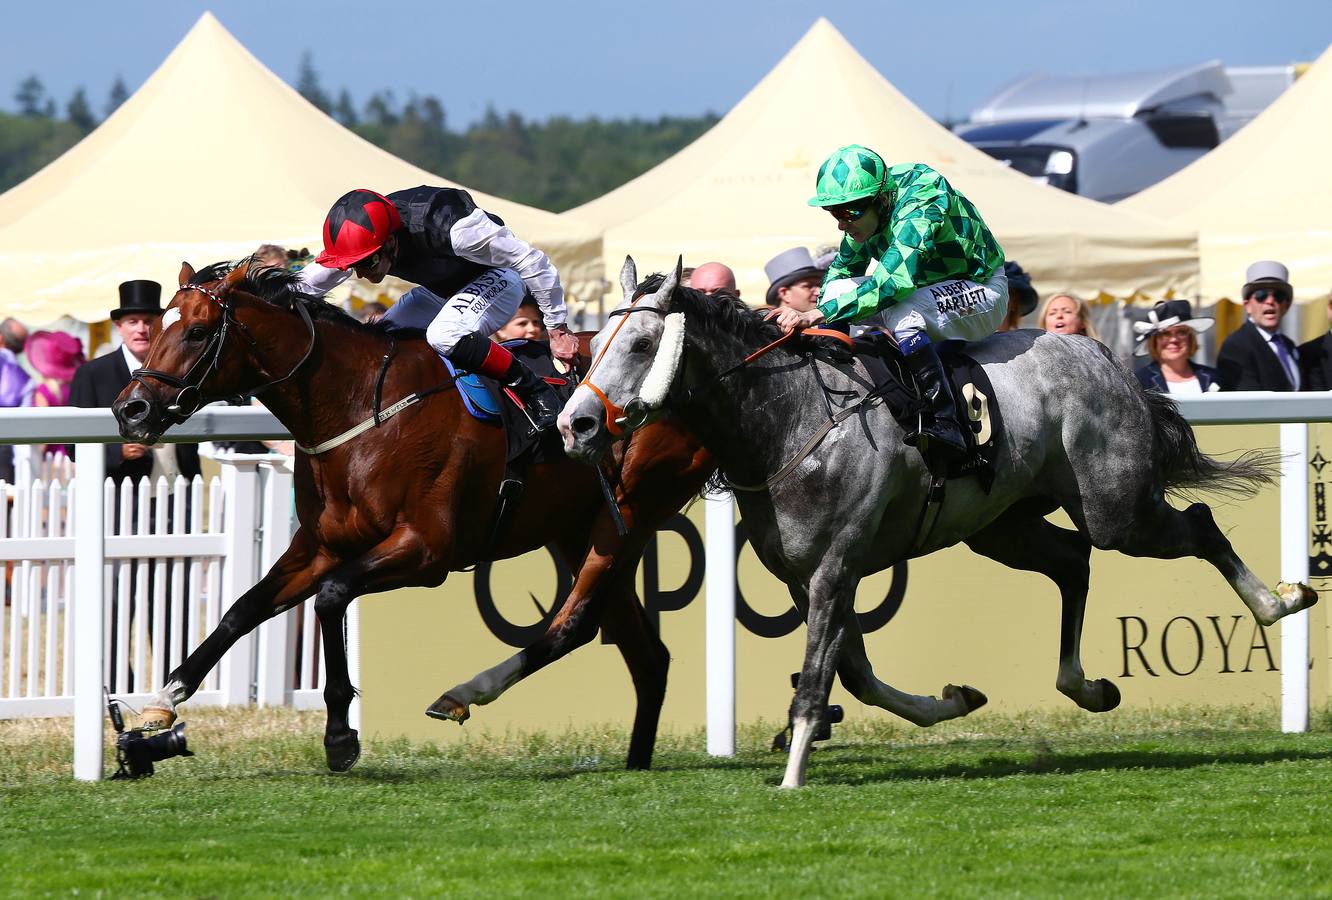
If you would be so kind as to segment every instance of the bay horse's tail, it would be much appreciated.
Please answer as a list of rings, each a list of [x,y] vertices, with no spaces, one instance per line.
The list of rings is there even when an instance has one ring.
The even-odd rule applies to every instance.
[[[1156,469],[1164,478],[1166,492],[1173,495],[1216,494],[1238,499],[1250,497],[1263,487],[1276,483],[1280,465],[1279,453],[1268,450],[1249,450],[1228,463],[1213,459],[1199,450],[1193,430],[1167,395],[1151,391],[1143,391],[1151,415],[1154,441],[1153,454]]]

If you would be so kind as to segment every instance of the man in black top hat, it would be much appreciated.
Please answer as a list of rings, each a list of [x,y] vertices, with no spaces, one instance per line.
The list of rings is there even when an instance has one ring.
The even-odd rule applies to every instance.
[[[109,313],[123,344],[120,348],[84,364],[75,373],[71,386],[70,406],[86,408],[109,408],[130,380],[131,371],[141,367],[149,349],[152,324],[162,313],[160,284],[147,280],[126,281],[119,286],[120,305]],[[129,477],[135,481],[146,475],[165,476],[171,482],[177,473],[189,479],[200,472],[197,444],[165,444],[153,449],[143,444],[105,444],[106,474],[119,486],[122,478]]]

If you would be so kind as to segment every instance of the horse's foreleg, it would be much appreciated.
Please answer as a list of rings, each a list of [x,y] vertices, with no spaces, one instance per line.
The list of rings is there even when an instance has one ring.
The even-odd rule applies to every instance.
[[[606,608],[603,625],[607,637],[616,644],[630,672],[636,695],[636,709],[626,764],[628,769],[648,769],[651,764],[660,716],[666,693],[670,654],[649,620],[630,582],[616,586],[616,594]]]
[[[269,619],[310,596],[319,580],[331,566],[331,562],[317,553],[318,546],[303,527],[296,532],[289,547],[263,578],[233,603],[214,630],[168,677],[164,686],[145,706],[141,726],[151,728],[168,727],[176,718],[175,708],[195,693],[205,677],[237,641]]]
[[[855,582],[845,575],[845,561],[831,551],[810,583],[806,652],[790,713],[792,733],[788,759],[781,787],[789,789],[804,786],[810,748],[821,717],[825,712],[832,682],[841,654],[845,637],[846,610],[853,607]]]
[[[859,622],[852,607],[845,612],[845,637],[837,671],[840,682],[860,702],[881,708],[919,726],[926,727],[946,720],[964,716],[986,704],[987,698],[982,692],[968,685],[945,685],[941,698],[907,693],[879,680],[869,662]],[[789,586],[793,602],[803,617],[808,618],[809,603],[804,588],[797,586]]]
[[[1082,533],[1053,525],[1040,516],[1027,514],[1014,507],[966,541],[969,548],[1010,568],[1040,573],[1054,581],[1060,590],[1062,611],[1057,689],[1082,708],[1092,712],[1106,712],[1120,704],[1120,692],[1109,679],[1086,680],[1080,657],[1080,645],[1089,583],[1091,543]]]
[[[1261,625],[1270,625],[1287,615],[1308,608],[1317,602],[1317,593],[1305,584],[1279,583],[1274,590],[1268,589],[1236,555],[1229,541],[1215,523],[1210,508],[1204,503],[1195,503],[1182,512],[1161,501],[1154,504],[1148,513],[1135,516],[1132,527],[1126,530],[1108,547],[1133,556],[1167,559],[1190,555],[1204,559],[1218,569]],[[1102,546],[1093,530],[1092,537],[1097,546]]]
[[[325,740],[326,760],[330,770],[341,773],[349,770],[360,757],[359,733],[350,727],[349,708],[355,693],[349,674],[343,625],[346,608],[357,596],[422,583],[425,543],[415,531],[400,529],[355,561],[329,572],[321,581],[315,602],[315,611],[320,624],[325,665],[325,683],[324,696],[327,713]]]

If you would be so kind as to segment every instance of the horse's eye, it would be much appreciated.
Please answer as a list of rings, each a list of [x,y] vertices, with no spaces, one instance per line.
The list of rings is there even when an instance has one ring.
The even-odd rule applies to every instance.
[[[631,352],[640,353],[647,353],[651,348],[651,341],[645,337],[638,337],[631,343]]]
[[[205,338],[207,331],[203,326],[195,326],[188,329],[186,336],[186,340],[196,342],[201,341]]]

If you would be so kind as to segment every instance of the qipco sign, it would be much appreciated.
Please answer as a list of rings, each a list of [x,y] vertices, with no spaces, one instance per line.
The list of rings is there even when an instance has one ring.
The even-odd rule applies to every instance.
[[[659,630],[660,614],[684,609],[699,598],[704,583],[705,551],[703,539],[696,525],[682,514],[675,514],[647,543],[642,560],[643,601],[648,617]],[[538,621],[524,625],[512,623],[500,610],[492,586],[492,562],[479,563],[474,574],[474,589],[477,606],[483,622],[496,638],[513,647],[525,647],[541,636],[568,596],[573,584],[573,576],[556,551],[548,546],[547,551],[553,560],[556,577],[554,596],[541,598],[525,589],[541,616]],[[792,633],[802,622],[799,612],[790,602],[784,588],[775,579],[773,583],[782,594],[780,601],[783,611],[773,616],[757,611],[746,599],[742,584],[736,583],[736,617],[741,626],[758,637],[779,638]],[[884,596],[867,611],[856,613],[863,633],[871,633],[885,626],[901,608],[907,585],[907,564],[901,563],[893,568],[891,582]],[[659,536],[662,532],[672,532],[684,541],[687,559],[683,578],[675,588],[662,588]],[[742,521],[736,525],[735,546],[737,565],[748,538]]]

